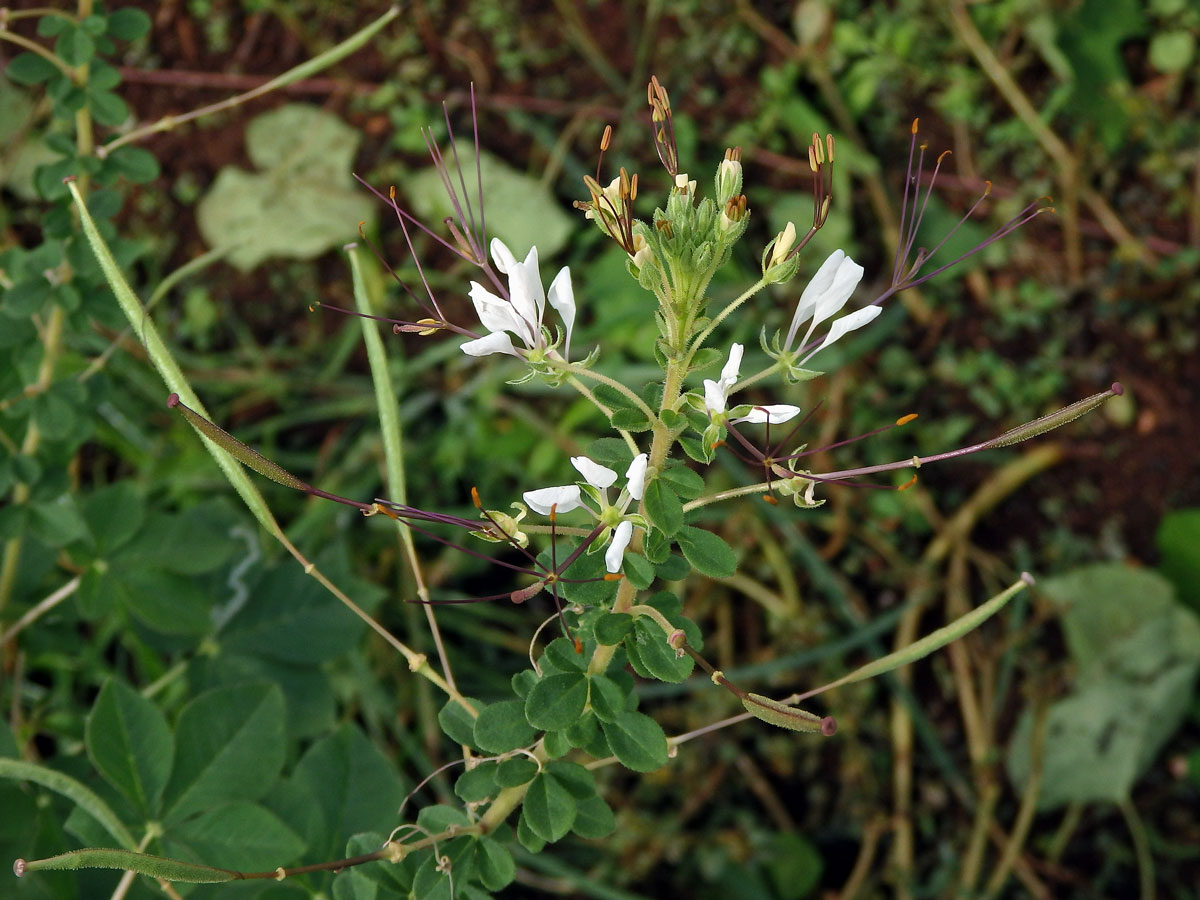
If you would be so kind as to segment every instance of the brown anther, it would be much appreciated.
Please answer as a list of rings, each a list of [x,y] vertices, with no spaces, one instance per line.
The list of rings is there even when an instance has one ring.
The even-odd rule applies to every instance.
[[[673,229],[670,220],[662,219],[655,222],[655,227],[664,234],[669,239],[673,237]]]
[[[377,513],[382,514],[391,519],[399,521],[400,517],[397,513],[382,504],[377,502],[373,504],[370,512],[364,511],[363,515],[371,515]]]
[[[902,426],[918,418],[919,414],[913,413],[901,417],[894,423],[898,426]]]
[[[778,502],[777,498],[770,494],[764,494],[761,498],[763,501],[773,506],[777,506]]]
[[[477,487],[472,486],[471,491],[471,495],[473,504],[477,509],[481,510],[483,509],[479,493]]]
[[[394,201],[396,197],[396,189],[394,185],[389,185],[389,198]]]
[[[833,134],[826,134],[826,149],[828,160],[831,164],[834,162],[835,152],[835,140]]]
[[[359,234],[364,240],[366,239],[364,230],[366,222],[361,220],[358,224],[358,228],[357,230]]]
[[[918,480],[918,477],[915,473],[907,482],[897,488],[898,491],[904,491],[909,489],[916,484]]]
[[[823,164],[825,161],[824,147],[822,142],[818,133],[814,132],[812,138],[812,145],[815,151],[818,164]]]
[[[808,157],[811,171],[815,174],[819,171],[819,165],[816,156],[816,152],[814,146],[810,145],[808,149]]]
[[[600,144],[600,149],[603,153],[609,149],[613,132],[612,126],[608,123],[605,127]]]
[[[638,189],[638,176],[635,172],[630,179],[629,199],[630,202],[636,200]]]
[[[725,152],[725,159],[729,161],[736,161],[740,162],[742,155],[741,147],[734,147],[732,148],[727,148]]]

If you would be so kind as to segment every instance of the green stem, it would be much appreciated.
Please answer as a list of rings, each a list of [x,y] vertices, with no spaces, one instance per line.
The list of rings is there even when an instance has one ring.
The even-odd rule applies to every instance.
[[[594,393],[574,375],[569,375],[565,380],[590,402],[607,418],[611,418],[611,410],[595,398]],[[641,451],[631,433],[623,429],[617,429],[618,433],[635,456]]]
[[[733,312],[766,286],[765,278],[760,278],[759,280],[728,305],[716,316],[710,322],[692,342],[685,358],[689,366],[694,355],[716,328]]]
[[[647,418],[651,422],[655,422],[657,417],[653,410],[631,389],[626,385],[611,377],[576,364],[548,357],[544,361],[557,370],[578,377],[589,378],[610,387],[619,392],[633,403]]]

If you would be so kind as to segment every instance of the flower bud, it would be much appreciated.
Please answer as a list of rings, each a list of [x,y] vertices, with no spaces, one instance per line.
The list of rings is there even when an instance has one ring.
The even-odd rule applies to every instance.
[[[717,203],[722,206],[728,204],[731,199],[735,199],[740,192],[742,183],[742,166],[740,161],[741,153],[740,148],[728,148],[725,153],[725,157],[719,166],[715,181],[716,197]]]

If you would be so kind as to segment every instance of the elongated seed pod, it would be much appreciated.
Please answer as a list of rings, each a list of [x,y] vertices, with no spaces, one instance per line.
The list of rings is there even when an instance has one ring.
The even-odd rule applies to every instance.
[[[836,721],[831,717],[821,717],[800,708],[788,705],[755,693],[750,693],[742,698],[743,707],[753,716],[778,727],[804,733],[820,733],[826,736],[830,736],[835,733],[837,728]]]
[[[1053,430],[1074,420],[1092,411],[1109,398],[1123,394],[1124,390],[1120,382],[1115,382],[1110,389],[1074,403],[1057,411],[1012,429],[985,443],[980,449],[990,449],[1012,445]]]
[[[240,441],[214,423],[199,414],[180,401],[177,394],[173,393],[168,397],[168,407],[177,408],[192,425],[198,431],[228,452],[246,466],[277,483],[311,494],[314,489],[308,484]]]

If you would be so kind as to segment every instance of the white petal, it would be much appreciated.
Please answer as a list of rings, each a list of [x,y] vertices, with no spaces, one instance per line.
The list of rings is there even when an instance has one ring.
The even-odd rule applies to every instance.
[[[839,249],[832,252],[818,269],[802,293],[787,333],[785,347],[790,347],[799,326],[811,317],[816,308],[818,301],[832,283],[835,273],[845,257],[844,251]]]
[[[490,331],[495,332],[506,331],[511,332],[530,346],[526,336],[528,330],[525,325],[515,313],[512,304],[489,291],[477,282],[471,282],[469,294],[481,323]]]
[[[745,422],[752,424],[781,424],[790,420],[801,412],[801,407],[780,404],[763,406],[753,408],[748,415],[736,420],[735,423]]]
[[[549,289],[548,296],[548,302],[559,314],[563,321],[565,330],[565,338],[563,352],[563,358],[569,358],[570,343],[576,312],[576,308],[569,267],[563,266],[555,277]]]
[[[498,238],[493,238],[490,244],[490,248],[491,256],[496,265],[497,270],[503,274],[509,274],[514,271],[517,265],[514,255],[508,247]]]
[[[602,489],[609,488],[615,481],[618,475],[615,471],[596,463],[584,456],[570,458],[571,463],[584,477],[587,482],[593,486]]]
[[[735,342],[731,347],[728,361],[722,370],[719,382],[725,386],[725,395],[728,396],[728,388],[737,382],[744,350],[743,346]]]
[[[605,553],[605,563],[608,572],[615,573],[620,570],[623,560],[623,554],[631,539],[633,526],[630,521],[626,520],[619,523],[614,529],[610,544]]]
[[[703,383],[705,396],[704,401],[706,407],[710,414],[724,412],[726,405],[726,391],[721,383],[706,378]]]
[[[520,354],[516,351],[508,334],[502,331],[496,331],[478,339],[469,341],[463,344],[460,349],[465,353],[472,356],[479,357],[497,353],[506,353],[520,358]]]
[[[582,505],[579,486],[574,484],[570,485],[549,487],[523,493],[522,497],[527,505],[542,515],[549,515],[552,507],[556,507],[556,513],[566,513]]]
[[[633,500],[639,501],[643,498],[648,457],[647,453],[640,453],[634,458],[626,472],[627,484],[626,489]]]
[[[820,346],[806,356],[804,362],[816,353],[835,342],[847,333],[862,327],[874,320],[883,310],[878,306],[867,306],[842,317],[833,323],[828,334]]]
[[[831,284],[818,303],[814,315],[814,323],[818,323],[833,316],[840,311],[856,288],[864,273],[864,268],[847,257],[838,268]]]

